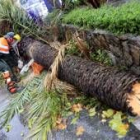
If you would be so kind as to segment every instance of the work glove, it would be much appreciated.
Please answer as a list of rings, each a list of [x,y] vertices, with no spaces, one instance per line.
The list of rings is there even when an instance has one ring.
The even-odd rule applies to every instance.
[[[19,59],[18,62],[18,68],[21,69],[23,68],[23,61]]]
[[[28,71],[30,66],[33,64],[34,60],[35,59],[31,59],[26,65],[24,65],[20,72],[21,75],[25,75],[23,74]]]

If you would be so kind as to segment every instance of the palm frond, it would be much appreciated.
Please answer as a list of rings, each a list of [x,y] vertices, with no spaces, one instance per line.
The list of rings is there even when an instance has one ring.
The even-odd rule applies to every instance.
[[[39,139],[40,136],[45,137],[46,140],[47,138],[47,133],[51,131],[51,129],[55,127],[56,125],[57,116],[61,114],[62,106],[62,99],[61,95],[60,95],[55,92],[50,91],[52,92],[43,91],[42,93],[37,95],[34,99],[35,100],[32,100],[30,104],[32,106],[29,106],[30,112],[28,112],[28,120],[30,120],[34,118],[34,120],[30,134],[28,137],[34,138],[35,137]]]
[[[16,114],[20,114],[21,110],[25,109],[24,108],[24,105],[33,99],[32,97],[34,94],[38,94],[42,88],[42,76],[40,77],[35,77],[32,81],[31,80],[28,84],[21,92],[22,93],[17,94],[14,96],[13,97],[10,102],[8,106],[1,112],[0,117],[1,121],[0,122],[1,122],[1,126],[5,126],[6,124],[10,122],[10,121],[13,117]],[[45,73],[41,74],[44,75],[44,74]]]

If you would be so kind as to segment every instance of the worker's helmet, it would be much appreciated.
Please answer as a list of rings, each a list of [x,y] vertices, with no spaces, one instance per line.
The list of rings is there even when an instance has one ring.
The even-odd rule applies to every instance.
[[[22,40],[21,39],[20,35],[18,34],[13,33],[15,32],[9,32],[5,35],[3,36],[8,39],[8,38],[12,38],[18,41]]]
[[[18,41],[22,40],[21,39],[21,36],[18,34],[16,34],[16,36],[15,34],[13,38],[17,40]]]
[[[9,32],[5,35],[3,36],[6,38],[13,38],[15,34],[14,32]]]

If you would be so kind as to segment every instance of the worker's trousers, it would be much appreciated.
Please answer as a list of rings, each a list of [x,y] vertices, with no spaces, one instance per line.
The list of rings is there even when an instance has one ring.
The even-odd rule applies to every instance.
[[[9,66],[8,65],[4,60],[0,59],[0,72],[3,72],[7,71],[11,72],[11,70]]]

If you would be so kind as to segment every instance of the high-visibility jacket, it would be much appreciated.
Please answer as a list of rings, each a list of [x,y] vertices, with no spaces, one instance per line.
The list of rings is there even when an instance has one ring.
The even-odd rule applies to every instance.
[[[7,40],[3,37],[1,37],[0,40],[0,53],[5,54],[9,54],[10,46],[8,44]]]

